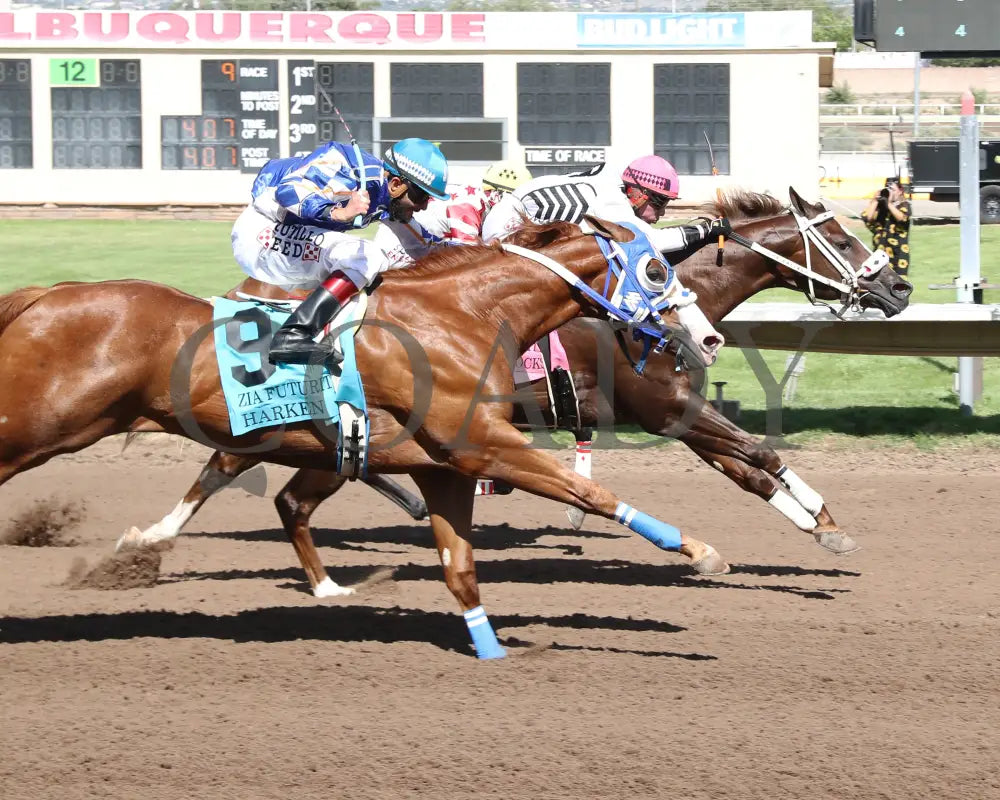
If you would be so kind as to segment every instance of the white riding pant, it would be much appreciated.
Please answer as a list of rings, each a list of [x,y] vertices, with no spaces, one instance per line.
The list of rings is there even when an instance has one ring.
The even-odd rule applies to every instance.
[[[361,290],[389,265],[382,250],[369,241],[347,233],[332,231],[308,225],[278,223],[261,214],[251,206],[244,210],[234,225],[231,236],[234,256],[241,269],[252,278],[289,290],[297,288],[315,288],[335,270],[342,272]]]
[[[512,193],[505,193],[501,199],[488,213],[483,221],[481,235],[482,240],[487,243],[504,238],[523,224],[522,213],[530,219],[532,215],[523,202]]]

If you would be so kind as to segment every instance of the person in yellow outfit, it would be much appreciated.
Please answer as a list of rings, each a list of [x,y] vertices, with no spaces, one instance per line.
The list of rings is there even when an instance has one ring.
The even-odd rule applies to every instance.
[[[883,189],[872,197],[867,207],[860,215],[873,236],[873,248],[885,250],[890,259],[890,267],[901,277],[907,277],[910,264],[910,255],[909,234],[912,211],[910,202],[906,199],[898,180],[894,178],[889,178]]]

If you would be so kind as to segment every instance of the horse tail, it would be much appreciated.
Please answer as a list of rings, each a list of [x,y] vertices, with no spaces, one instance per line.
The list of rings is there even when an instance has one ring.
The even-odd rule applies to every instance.
[[[50,288],[42,287],[26,287],[4,295],[0,295],[0,335],[16,319],[48,292]]]

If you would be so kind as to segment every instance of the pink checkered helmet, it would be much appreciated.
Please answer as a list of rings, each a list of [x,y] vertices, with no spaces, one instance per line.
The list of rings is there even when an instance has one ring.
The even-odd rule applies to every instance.
[[[658,155],[648,155],[633,160],[625,169],[622,174],[622,181],[627,186],[635,186],[652,191],[674,200],[678,197],[679,179],[676,171],[670,163]]]

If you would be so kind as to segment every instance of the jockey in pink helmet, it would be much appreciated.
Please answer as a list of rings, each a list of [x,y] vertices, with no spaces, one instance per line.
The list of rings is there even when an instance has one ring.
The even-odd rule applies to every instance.
[[[609,221],[637,223],[658,251],[671,256],[673,264],[720,237],[732,233],[727,219],[694,219],[687,224],[660,228],[651,227],[664,215],[667,204],[678,196],[679,181],[676,171],[669,162],[657,155],[647,155],[634,160],[621,172],[600,164],[584,172],[545,176],[528,181],[507,194],[489,213],[482,226],[482,239],[487,242],[505,237],[519,226],[525,217],[540,223],[558,221],[578,223],[586,213]]]
[[[621,176],[626,195],[637,217],[648,223],[655,223],[663,214],[668,202],[678,197],[679,179],[676,170],[668,161],[657,155],[647,155],[634,160],[626,167]]]

